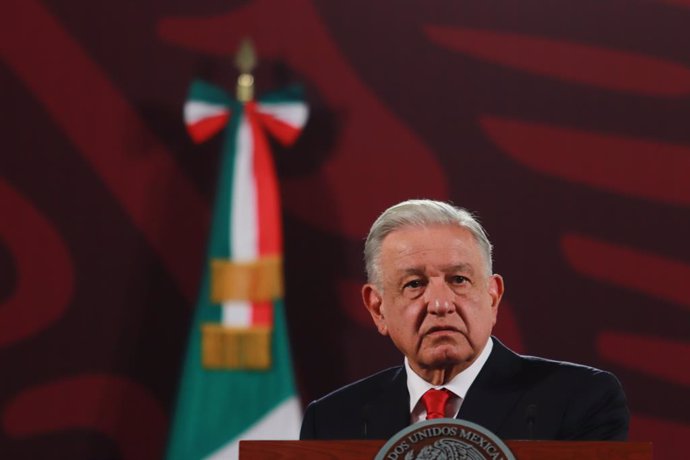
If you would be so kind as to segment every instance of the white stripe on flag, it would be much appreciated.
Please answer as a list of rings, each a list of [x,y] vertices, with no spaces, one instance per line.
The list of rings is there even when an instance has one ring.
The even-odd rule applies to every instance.
[[[198,101],[190,101],[185,103],[184,108],[184,119],[187,124],[192,124],[206,118],[229,112],[228,108],[222,105]]]
[[[302,417],[300,404],[298,398],[294,396],[279,405],[256,423],[250,426],[247,430],[212,454],[205,459],[208,460],[236,460],[239,456],[239,440],[298,440]]]
[[[301,128],[305,125],[308,115],[308,109],[307,104],[295,102],[283,102],[279,103],[261,103],[257,105],[260,112],[269,114],[295,128]]]
[[[224,326],[235,327],[250,327],[252,322],[252,308],[250,303],[245,301],[226,301],[222,303],[222,316],[221,321]]]
[[[243,113],[239,126],[237,136],[236,155],[234,173],[230,222],[231,227],[230,244],[232,259],[237,262],[252,261],[258,259],[257,191],[253,168],[253,142],[251,128]]]

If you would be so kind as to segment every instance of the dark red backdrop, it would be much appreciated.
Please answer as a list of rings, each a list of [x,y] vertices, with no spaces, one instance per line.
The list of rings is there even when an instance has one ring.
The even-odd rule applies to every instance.
[[[290,150],[274,147],[284,203],[287,306],[298,387],[305,402],[342,384],[401,360],[396,351],[375,332],[359,302],[362,239],[371,220],[386,206],[411,196],[450,199],[479,213],[496,246],[496,270],[504,275],[508,287],[496,334],[519,351],[592,364],[614,371],[624,383],[633,413],[632,439],[655,441],[658,458],[682,459],[690,432],[690,172],[690,0],[642,1],[352,1],[206,0],[104,2],[41,0],[8,0],[0,8],[3,153],[0,158],[0,452],[1,458],[155,458],[162,453],[201,267],[221,139],[196,147],[186,136],[180,113],[189,82],[198,76],[232,89],[236,74],[231,59],[242,36],[253,38],[261,59],[256,78],[259,90],[275,89],[296,81],[304,84],[313,113],[302,137]]]

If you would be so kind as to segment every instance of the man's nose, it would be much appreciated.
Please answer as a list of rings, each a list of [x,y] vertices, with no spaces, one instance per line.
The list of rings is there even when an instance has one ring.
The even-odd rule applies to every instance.
[[[454,298],[453,293],[449,286],[442,280],[431,279],[428,284],[424,294],[428,311],[433,314],[442,315],[448,314],[452,312],[454,308]]]

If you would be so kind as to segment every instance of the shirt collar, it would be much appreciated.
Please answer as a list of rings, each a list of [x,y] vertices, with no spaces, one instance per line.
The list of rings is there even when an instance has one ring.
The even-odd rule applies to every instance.
[[[461,398],[464,399],[469,389],[486,362],[493,348],[493,342],[490,337],[482,351],[477,358],[469,367],[458,374],[450,381],[443,385],[439,386],[435,386],[425,380],[415,373],[410,366],[406,356],[404,362],[407,378],[407,386],[410,397],[410,413],[412,412],[424,393],[431,388],[446,388]]]

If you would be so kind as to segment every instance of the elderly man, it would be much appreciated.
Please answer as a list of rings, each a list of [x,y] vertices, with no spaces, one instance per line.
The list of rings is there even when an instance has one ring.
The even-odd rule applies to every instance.
[[[621,440],[627,437],[629,415],[624,394],[618,380],[610,373],[589,367],[516,354],[491,335],[504,289],[503,278],[492,271],[492,247],[483,228],[468,211],[442,202],[427,200],[410,200],[389,208],[373,224],[365,244],[365,258],[368,282],[362,289],[363,300],[380,334],[389,337],[404,356],[404,365],[386,370],[342,388],[310,404],[306,409],[300,439],[386,439],[410,424],[421,420],[443,417],[460,418],[482,425],[504,439]]]

